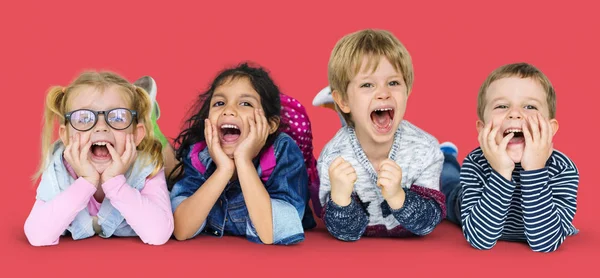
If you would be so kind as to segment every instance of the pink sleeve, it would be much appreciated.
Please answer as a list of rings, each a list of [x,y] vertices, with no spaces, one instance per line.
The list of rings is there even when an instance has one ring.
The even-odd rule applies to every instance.
[[[60,236],[68,227],[75,218],[78,213],[86,207],[91,197],[96,191],[96,187],[83,178],[78,178],[73,184],[50,201],[46,202],[39,200],[36,201],[25,223],[24,227],[25,235],[32,246],[42,246],[58,244]]]
[[[173,232],[174,226],[173,215],[171,209],[169,193],[167,188],[164,171],[162,170],[150,179],[147,179],[143,189],[139,191],[126,184],[126,178],[122,175],[117,176],[105,182],[102,186],[106,195],[105,196],[110,199],[111,203],[123,216],[127,222],[145,244],[160,245],[166,243],[170,238]]]

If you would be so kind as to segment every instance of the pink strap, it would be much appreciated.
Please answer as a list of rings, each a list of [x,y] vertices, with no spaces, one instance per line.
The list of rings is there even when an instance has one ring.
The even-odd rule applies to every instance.
[[[202,164],[199,158],[199,153],[206,147],[206,143],[204,141],[200,141],[202,142],[195,143],[192,148],[190,155],[191,160],[192,164],[199,172],[203,174],[206,170],[205,166]]]
[[[276,160],[273,146],[271,145],[262,155],[260,159],[260,166],[262,171],[261,178],[262,181],[265,182],[268,180],[275,167],[276,163]]]

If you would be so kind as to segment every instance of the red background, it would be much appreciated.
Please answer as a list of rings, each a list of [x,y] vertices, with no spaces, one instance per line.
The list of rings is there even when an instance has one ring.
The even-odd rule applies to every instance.
[[[119,276],[151,274],[164,275],[233,275],[258,273],[265,276],[293,275],[356,276],[387,274],[400,277],[415,273],[419,276],[480,274],[498,276],[555,275],[586,276],[599,252],[598,184],[595,174],[599,152],[596,129],[599,85],[597,79],[600,56],[598,3],[574,1],[556,4],[545,1],[467,1],[369,1],[354,2],[348,1],[286,1],[267,3],[256,1],[189,3],[173,1],[157,4],[146,1],[51,2],[5,1],[0,5],[0,57],[2,149],[2,191],[0,201],[0,276],[33,275]],[[29,245],[23,233],[23,224],[33,204],[36,186],[29,179],[36,169],[39,158],[40,126],[46,89],[52,85],[66,85],[84,69],[106,69],[118,72],[132,81],[143,75],[152,75],[158,83],[158,99],[163,113],[158,123],[168,136],[176,137],[187,107],[221,69],[244,60],[254,61],[268,68],[283,91],[299,99],[307,108],[312,121],[316,156],[340,126],[334,111],[311,106],[314,95],[327,84],[327,64],[332,47],[344,35],[365,27],[391,30],[411,52],[415,67],[415,82],[405,118],[437,137],[440,142],[450,140],[458,144],[460,160],[476,146],[476,90],[494,68],[506,63],[524,61],[534,64],[550,77],[558,94],[557,117],[561,127],[555,139],[555,147],[570,156],[579,168],[581,176],[577,213],[574,222],[581,233],[567,239],[556,253],[534,254],[525,244],[500,242],[490,251],[476,251],[465,241],[459,228],[444,221],[434,232],[423,238],[401,239],[362,239],[354,244],[336,241],[322,228],[308,232],[305,243],[290,247],[261,246],[236,237],[221,238],[202,237],[184,242],[169,241],[165,246],[146,246],[137,238],[88,239],[76,242],[64,237],[58,246],[38,249]]]

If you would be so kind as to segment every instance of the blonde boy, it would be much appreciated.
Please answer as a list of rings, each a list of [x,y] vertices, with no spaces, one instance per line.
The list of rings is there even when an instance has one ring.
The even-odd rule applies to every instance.
[[[410,55],[404,46],[389,32],[381,30],[362,30],[343,37],[336,45],[332,52],[329,63],[329,81],[337,109],[341,112],[347,125],[341,128],[322,150],[318,163],[321,186],[319,193],[320,201],[324,208],[323,218],[328,231],[336,238],[346,241],[357,241],[363,234],[369,236],[394,236],[425,235],[431,232],[445,216],[444,195],[438,190],[443,158],[437,139],[403,119],[413,82],[413,69]]]

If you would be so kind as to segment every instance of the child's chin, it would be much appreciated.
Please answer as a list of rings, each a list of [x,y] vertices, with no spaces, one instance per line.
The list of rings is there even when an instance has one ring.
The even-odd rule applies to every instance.
[[[225,154],[230,158],[232,158],[234,157],[235,147],[237,146],[231,146],[233,145],[227,146],[223,146],[222,144],[222,149]]]
[[[108,168],[109,164],[107,163],[100,163],[102,164],[97,163],[93,163],[93,165],[96,170],[99,174],[101,174]]]
[[[522,159],[523,154],[522,150],[509,150],[508,153],[509,157],[511,158],[514,163],[520,163]]]

